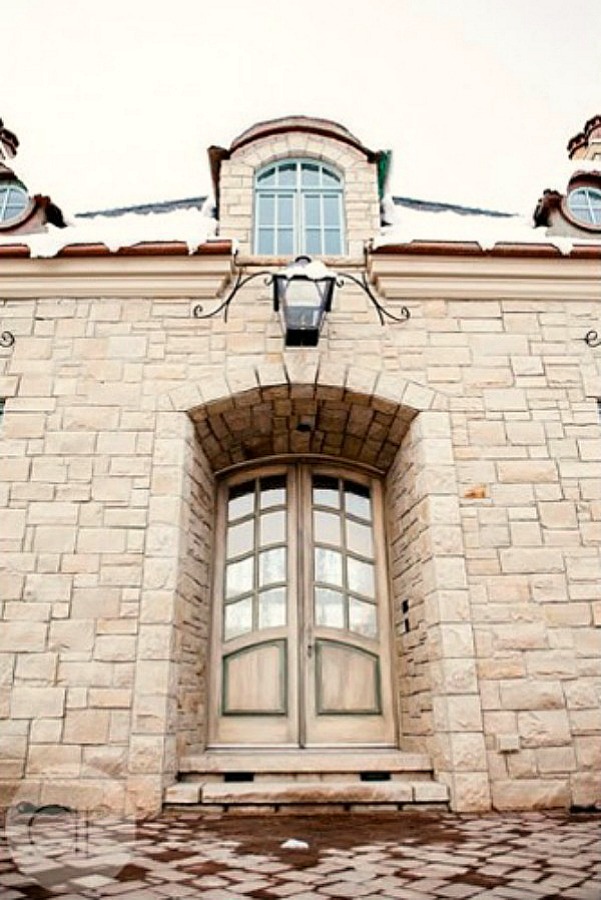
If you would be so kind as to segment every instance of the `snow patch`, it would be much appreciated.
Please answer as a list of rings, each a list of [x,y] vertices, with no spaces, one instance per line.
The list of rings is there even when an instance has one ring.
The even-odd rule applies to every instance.
[[[162,213],[146,213],[142,215],[134,212],[112,217],[100,215],[89,218],[68,217],[68,227],[60,229],[50,225],[45,233],[0,235],[0,245],[27,245],[32,257],[53,257],[68,245],[103,244],[112,252],[144,242],[181,242],[187,245],[189,253],[194,253],[199,246],[216,237],[217,223],[210,215],[210,204],[205,203],[202,212],[195,208],[178,210]]]
[[[504,217],[483,214],[456,212],[447,210],[427,211],[395,204],[387,197],[384,203],[384,219],[391,224],[385,226],[373,243],[374,248],[397,244],[408,244],[414,242],[476,243],[484,250],[490,250],[498,244],[509,244],[552,245],[557,247],[563,255],[568,255],[575,245],[599,245],[600,238],[568,237],[548,234],[544,227],[535,228],[532,215],[516,215]]]
[[[281,846],[282,849],[287,849],[304,850],[309,849],[309,844],[304,841],[292,838],[282,843]]]

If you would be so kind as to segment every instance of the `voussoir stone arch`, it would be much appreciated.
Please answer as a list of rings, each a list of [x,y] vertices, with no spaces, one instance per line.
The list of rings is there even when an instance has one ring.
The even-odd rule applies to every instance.
[[[385,472],[389,469],[410,423],[419,412],[445,409],[444,398],[429,388],[395,374],[328,363],[320,365],[289,359],[280,364],[271,363],[229,372],[224,375],[174,389],[166,396],[168,408],[186,413],[192,421],[213,472],[235,464],[287,453],[315,453],[367,464]]]

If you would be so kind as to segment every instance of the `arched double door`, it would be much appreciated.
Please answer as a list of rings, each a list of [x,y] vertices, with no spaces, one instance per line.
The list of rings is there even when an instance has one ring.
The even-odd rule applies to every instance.
[[[390,630],[380,483],[370,475],[333,466],[295,463],[239,472],[221,483],[218,513],[210,681],[209,747],[256,747],[395,746],[390,649]]]

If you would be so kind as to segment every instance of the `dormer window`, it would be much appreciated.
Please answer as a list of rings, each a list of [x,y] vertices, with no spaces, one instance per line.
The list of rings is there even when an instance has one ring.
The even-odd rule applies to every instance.
[[[257,173],[255,181],[255,210],[254,245],[256,254],[288,256],[305,255],[316,256],[325,255],[339,255],[345,252],[343,217],[343,182],[341,176],[331,167],[310,159],[293,160],[287,159],[266,166]]]
[[[28,194],[21,182],[13,181],[0,183],[0,228],[14,225],[30,207],[30,199]]]
[[[568,194],[567,201],[567,207],[573,218],[578,224],[584,227],[593,228],[597,229],[601,228],[601,190],[591,187],[580,187],[573,190]]]

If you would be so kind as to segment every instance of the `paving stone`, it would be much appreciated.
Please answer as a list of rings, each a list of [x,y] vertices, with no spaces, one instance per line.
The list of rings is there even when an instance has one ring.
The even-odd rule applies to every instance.
[[[219,889],[207,890],[208,891],[203,890],[202,896],[207,900],[234,900],[239,897],[245,896],[232,891],[217,888]]]
[[[19,872],[0,831],[0,896],[9,900],[23,900],[39,894],[39,886],[50,885],[63,899],[80,900],[88,893],[127,900],[162,900],[200,896],[212,900],[267,900],[340,900],[358,898],[385,900],[539,900],[561,897],[570,900],[598,900],[601,896],[599,816],[578,820],[561,813],[423,817],[418,819],[379,816],[310,817],[314,827],[309,849],[296,856],[281,850],[282,837],[265,817],[237,820],[226,817],[211,822],[189,813],[140,824],[137,842],[125,854],[126,868],[112,879],[103,864],[107,859],[101,840],[97,846],[99,865],[92,873],[88,855],[81,863],[76,854],[64,855],[59,834],[55,845],[48,839],[42,856],[22,853]],[[312,826],[304,826],[302,833],[311,834]],[[365,829],[370,828],[370,841],[365,840]],[[265,852],[256,852],[263,842]]]
[[[438,897],[457,898],[466,898],[473,897],[473,895],[480,892],[480,888],[476,886],[466,884],[459,882],[455,882],[437,889],[436,893]]]
[[[525,896],[533,898],[540,897],[548,897],[549,893],[548,889],[540,886],[540,884],[526,881],[521,881],[518,879],[512,879],[503,887],[520,892]]]
[[[174,898],[194,897],[198,897],[198,892],[195,886],[179,884],[169,884],[165,885],[157,885],[155,889],[156,893],[162,897],[170,898]]]
[[[429,877],[422,878],[420,877],[409,883],[411,887],[426,893],[428,892],[433,893],[439,888],[444,886],[446,882],[442,879],[428,878]]]
[[[295,900],[323,900],[323,897],[324,896],[312,891],[307,891],[300,894],[295,894]]]
[[[270,882],[262,879],[248,880],[248,872],[247,874],[247,880],[240,882],[235,883],[237,884],[231,886],[231,890],[244,894],[248,894],[270,888]],[[300,891],[305,888],[299,887]]]
[[[319,889],[319,893],[334,897],[346,898],[365,897],[369,895],[373,896],[372,888],[367,884],[359,884],[351,882],[339,882],[333,884],[324,886]]]
[[[289,897],[293,897],[306,891],[305,885],[297,882],[285,882],[285,883],[269,888],[270,895],[283,898]],[[240,885],[236,889],[241,890]]]

